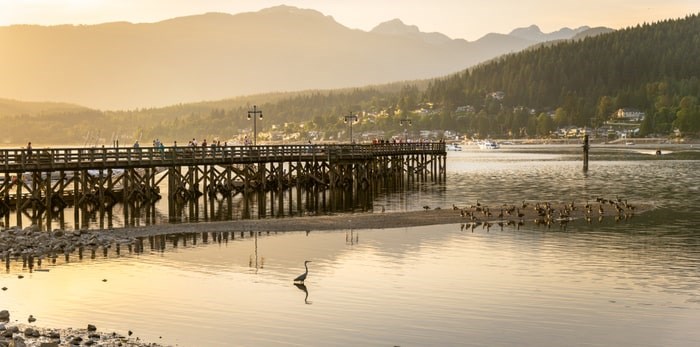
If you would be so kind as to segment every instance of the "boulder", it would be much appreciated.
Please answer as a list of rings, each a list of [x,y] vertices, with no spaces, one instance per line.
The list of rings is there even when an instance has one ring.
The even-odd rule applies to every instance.
[[[24,340],[21,336],[15,336],[13,340],[14,344],[14,347],[25,347],[27,346]]]
[[[39,337],[41,336],[38,330],[34,328],[30,327],[27,327],[24,331],[24,335],[27,337],[32,337],[34,338]]]
[[[9,321],[10,315],[8,311],[6,310],[1,310],[0,313],[0,321]]]

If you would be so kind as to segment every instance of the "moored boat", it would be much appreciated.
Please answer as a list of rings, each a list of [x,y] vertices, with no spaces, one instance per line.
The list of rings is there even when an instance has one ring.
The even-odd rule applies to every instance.
[[[459,144],[453,143],[446,145],[446,150],[449,151],[462,151],[462,147]]]
[[[490,140],[479,141],[478,145],[480,149],[499,149],[500,147],[500,145],[494,141]]]

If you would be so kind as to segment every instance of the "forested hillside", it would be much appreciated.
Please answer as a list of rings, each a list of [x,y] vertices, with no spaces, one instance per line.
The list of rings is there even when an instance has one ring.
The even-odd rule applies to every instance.
[[[659,133],[668,134],[674,127],[686,132],[700,132],[700,116],[698,106],[700,92],[700,17],[693,15],[682,19],[642,25],[581,40],[541,46],[536,49],[506,56],[462,73],[432,82],[424,97],[450,110],[462,105],[471,105],[476,109],[472,118],[497,117],[496,125],[502,129],[518,129],[527,125],[527,117],[520,114],[524,110],[535,110],[535,115],[556,110],[555,125],[600,126],[619,108],[634,108],[644,111],[647,116],[642,125],[641,134]],[[496,91],[503,92],[501,100],[485,97]]]

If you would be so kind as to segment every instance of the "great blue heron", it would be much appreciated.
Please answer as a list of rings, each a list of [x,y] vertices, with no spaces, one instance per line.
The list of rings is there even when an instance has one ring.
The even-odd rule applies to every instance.
[[[297,283],[304,283],[305,280],[308,274],[308,268],[307,264],[312,261],[309,261],[308,260],[304,262],[305,270],[305,272],[294,279],[294,282]]]

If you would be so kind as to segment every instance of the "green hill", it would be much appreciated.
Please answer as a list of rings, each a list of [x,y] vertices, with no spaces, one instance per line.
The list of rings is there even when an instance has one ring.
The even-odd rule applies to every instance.
[[[700,132],[698,101],[700,94],[700,18],[697,14],[682,19],[642,25],[584,39],[540,46],[536,49],[505,56],[457,75],[434,81],[426,92],[425,98],[448,108],[466,104],[474,106],[477,114],[485,110],[487,116],[497,116],[496,125],[502,129],[514,130],[532,120],[520,119],[514,109],[535,110],[535,114],[557,110],[556,125],[595,126],[603,124],[614,111],[620,108],[634,108],[644,111],[647,116],[642,127],[642,134],[655,133],[669,133],[674,127],[686,132]],[[503,99],[493,100],[485,96],[498,91],[502,92]]]

